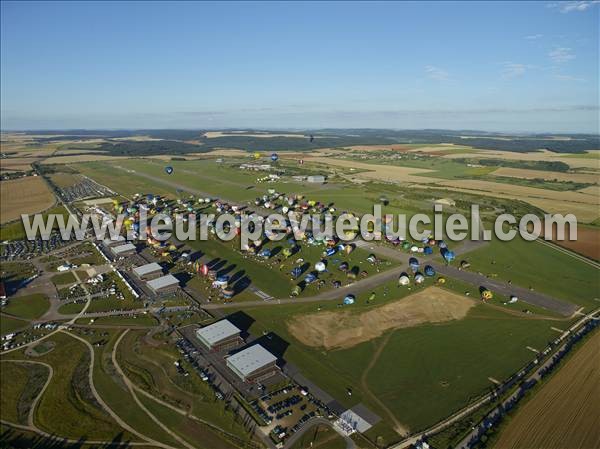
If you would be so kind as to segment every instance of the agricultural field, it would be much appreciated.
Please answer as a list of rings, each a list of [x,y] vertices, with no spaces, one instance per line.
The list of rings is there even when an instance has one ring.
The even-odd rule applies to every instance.
[[[30,176],[12,180],[0,181],[0,218],[1,225],[20,218],[22,214],[32,214],[44,211],[52,206],[55,202],[55,198],[42,178],[38,176]]]
[[[524,447],[555,449],[568,447],[572,449],[586,449],[600,446],[600,434],[598,430],[599,411],[597,402],[589,399],[597,396],[598,383],[600,379],[600,359],[598,349],[600,345],[600,332],[596,330],[574,354],[565,362],[564,366],[545,383],[505,424],[497,440],[493,445],[493,449],[508,449]]]

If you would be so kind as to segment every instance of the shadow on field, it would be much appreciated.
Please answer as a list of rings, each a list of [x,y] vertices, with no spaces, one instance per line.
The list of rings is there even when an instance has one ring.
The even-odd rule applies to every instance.
[[[134,447],[127,441],[122,441],[123,433],[120,433],[111,440],[101,444],[91,444],[87,442],[85,437],[81,437],[75,442],[70,442],[66,441],[62,438],[55,436],[49,437],[38,435],[32,432],[24,431],[18,429],[8,428],[0,434],[0,447],[20,449],[77,449],[85,447],[87,449],[100,449],[117,448],[122,449]]]

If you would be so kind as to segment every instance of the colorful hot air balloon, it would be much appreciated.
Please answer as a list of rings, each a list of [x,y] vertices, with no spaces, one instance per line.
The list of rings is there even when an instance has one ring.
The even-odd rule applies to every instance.
[[[166,166],[165,169],[164,169],[167,174],[170,175],[174,172],[174,170],[172,166]]]
[[[349,305],[354,304],[355,300],[355,296],[350,294],[343,299],[343,304],[345,305]]]
[[[425,279],[422,273],[417,272],[415,275],[414,279],[416,284],[420,284],[424,282]]]
[[[486,288],[481,287],[481,297],[484,301],[491,300],[493,297],[493,293],[489,290]]]
[[[398,280],[398,284],[404,286],[408,285],[410,284],[410,280],[409,276],[405,273],[402,273],[399,278]]]
[[[279,157],[276,153],[272,153],[270,157],[273,162],[276,162],[279,158]]]
[[[315,264],[315,270],[318,272],[323,272],[326,270],[326,266],[324,262],[320,261]]]
[[[430,276],[434,276],[436,273],[435,269],[430,265],[426,265],[424,269],[424,271],[425,275]]]
[[[455,258],[455,254],[453,251],[446,249],[448,248],[443,248],[442,251],[442,256],[445,260],[446,262],[450,262],[454,260]]]

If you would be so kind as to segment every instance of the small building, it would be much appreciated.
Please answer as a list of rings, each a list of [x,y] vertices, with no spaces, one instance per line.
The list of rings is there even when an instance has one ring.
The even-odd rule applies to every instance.
[[[112,254],[116,257],[127,256],[132,255],[136,253],[136,246],[131,243],[127,243],[127,244],[111,247]]]
[[[153,279],[148,281],[147,284],[151,291],[157,295],[164,295],[176,292],[179,287],[179,281],[174,275],[169,274],[164,276]]]
[[[133,269],[133,273],[141,280],[149,280],[154,279],[162,275],[162,267],[158,263],[154,262],[140,266]]]
[[[261,381],[265,379],[273,376],[277,373],[279,369],[276,364],[277,358],[258,343],[226,358],[226,365],[243,381],[252,383]]]
[[[217,322],[197,330],[196,331],[196,336],[207,349],[212,352],[216,352],[233,349],[243,343],[241,336],[241,330],[238,328],[227,319],[224,319]]]
[[[321,175],[312,175],[307,177],[307,181],[310,183],[324,183],[326,179],[325,176]]]
[[[126,241],[125,237],[121,235],[119,235],[112,238],[107,238],[103,240],[103,244],[108,247],[111,247],[119,245]]]

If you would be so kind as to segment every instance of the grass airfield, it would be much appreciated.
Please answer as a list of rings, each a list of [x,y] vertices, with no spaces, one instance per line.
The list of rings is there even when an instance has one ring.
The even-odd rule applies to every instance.
[[[535,357],[531,348],[541,348],[558,335],[554,328],[565,329],[574,321],[522,303],[504,305],[508,298],[498,296],[485,305],[479,301],[477,288],[451,279],[442,287],[428,278],[424,286],[398,287],[395,280],[357,294],[354,306],[341,308],[338,301],[302,303],[264,307],[245,306],[244,302],[258,299],[248,290],[239,295],[236,307],[221,310],[223,314],[243,312],[254,321],[250,330],[255,336],[272,331],[288,343],[283,359],[299,367],[302,373],[347,407],[363,402],[383,419],[365,435],[381,447],[399,440],[401,432],[423,430],[486,392]],[[371,206],[385,196],[390,202],[383,212],[400,213],[430,212],[433,198],[447,195],[447,189],[438,195],[411,188],[409,184],[383,185],[373,180],[358,184],[349,180],[361,173],[341,167],[331,171],[331,181],[323,186],[288,180],[265,184],[255,182],[261,174],[241,171],[232,165],[242,160],[225,157],[225,163],[217,164],[213,156],[195,160],[118,159],[87,162],[70,161],[69,167],[109,187],[126,198],[149,192],[175,198],[194,193],[248,203],[271,187],[282,192],[304,194],[306,198],[333,202],[338,210],[350,210],[360,214],[371,212]],[[583,307],[586,312],[597,309],[600,290],[596,267],[541,244],[517,240],[509,243],[493,242],[464,256],[471,264],[471,270],[542,292]],[[434,287],[449,296],[458,295],[471,306],[463,317],[435,322],[428,316],[414,325],[391,328],[346,348],[326,348],[308,344],[293,326],[294,319],[319,313],[358,315],[407,300],[415,293],[426,295]],[[48,363],[66,380],[53,378],[36,411],[35,423],[46,432],[73,437],[79,432],[53,417],[51,411],[64,406],[65,414],[81,424],[87,439],[123,438],[132,441],[140,441],[134,434],[115,435],[116,424],[94,401],[87,391],[76,390],[73,379],[82,379],[83,366],[90,361],[84,343],[62,333],[52,338],[57,348],[37,358],[13,353],[10,359],[23,359]],[[117,360],[128,377],[141,389],[157,395],[164,393],[172,403],[205,417],[240,438],[248,438],[246,431],[202,389],[203,385],[179,384],[172,365],[175,354],[159,341],[160,349],[155,350],[144,342],[142,329],[129,332],[118,346]],[[142,411],[116,374],[110,355],[122,332],[111,328],[102,338],[106,343],[94,349],[93,375],[98,393],[129,425],[164,443],[177,446],[177,440],[154,424]],[[294,284],[288,277],[289,268],[247,260],[225,244],[211,240],[207,242],[192,242],[192,247],[213,258],[220,257],[249,275],[255,286],[276,297],[287,297]],[[233,447],[230,440],[221,438],[204,428],[190,435],[191,420],[173,416],[165,406],[142,395],[141,403],[167,422],[177,435],[202,448],[209,441],[213,449]],[[414,174],[423,178],[431,176],[452,180],[466,176],[487,176],[497,168],[463,167],[453,159],[455,155],[473,154],[472,148],[436,148],[446,155],[430,173]],[[2,419],[23,423],[21,393],[31,387],[28,379],[13,383],[2,382]],[[2,335],[44,312],[43,300],[31,299],[32,306],[4,311],[16,317],[2,315]],[[116,326],[154,325],[153,320],[104,319],[97,323]],[[23,364],[2,361],[11,376],[22,376]],[[351,261],[370,269],[364,261],[369,252],[357,248]],[[189,286],[204,292],[203,279],[193,278]],[[101,338],[98,329],[94,335],[79,334],[93,344]],[[565,187],[544,179],[548,191]],[[176,169],[172,177],[163,172],[167,163]],[[295,159],[281,161],[283,167],[296,167]],[[313,259],[319,255],[306,248],[304,258]],[[71,357],[70,364],[57,368],[68,353]],[[115,305],[98,303],[95,307],[103,311]],[[505,200],[511,206],[526,208],[523,204]],[[310,296],[318,292],[309,288],[302,296]],[[307,160],[307,169],[318,169]],[[484,212],[494,211],[490,202]],[[392,261],[385,269],[398,266]],[[590,165],[597,160],[589,156]],[[71,307],[72,314],[80,309]]]

